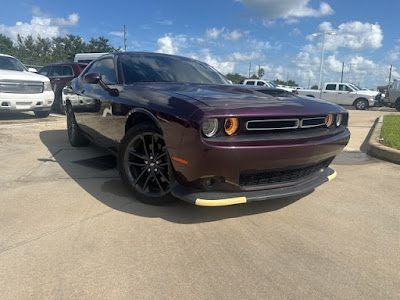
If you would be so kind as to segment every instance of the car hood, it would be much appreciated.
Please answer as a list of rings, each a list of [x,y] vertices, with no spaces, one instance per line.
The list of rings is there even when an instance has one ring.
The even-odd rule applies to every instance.
[[[43,82],[50,80],[45,76],[34,73],[23,71],[18,71],[6,70],[0,69],[0,79],[15,80],[38,81]]]
[[[172,87],[169,91],[163,91],[176,96],[194,99],[203,104],[202,110],[225,113],[229,110],[247,114],[278,114],[282,115],[305,114],[312,114],[345,111],[344,109],[334,104],[320,100],[307,97],[303,97],[291,94],[287,97],[274,97],[264,94],[257,89],[246,87],[240,87],[233,85],[185,85]]]
[[[362,90],[360,91],[356,91],[355,94],[359,95],[374,96],[378,95],[381,92],[375,91],[368,91]]]

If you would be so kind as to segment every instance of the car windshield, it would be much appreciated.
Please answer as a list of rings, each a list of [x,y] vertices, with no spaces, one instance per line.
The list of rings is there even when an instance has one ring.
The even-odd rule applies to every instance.
[[[131,84],[139,82],[180,82],[212,84],[229,84],[229,82],[224,76],[208,65],[195,60],[180,57],[160,55],[133,54],[135,55],[121,55],[121,62],[125,83],[126,84]]]
[[[360,88],[352,84],[349,84],[349,86],[355,90],[360,90]]]
[[[274,88],[278,87],[277,84],[276,84],[273,82],[268,82],[268,84],[272,87],[276,87]]]
[[[6,70],[21,71],[27,71],[27,70],[23,64],[21,63],[16,59],[12,57],[4,56],[0,56],[0,69]]]

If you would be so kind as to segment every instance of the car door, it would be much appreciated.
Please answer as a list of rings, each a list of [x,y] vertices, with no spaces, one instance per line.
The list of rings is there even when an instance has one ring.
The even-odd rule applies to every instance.
[[[352,94],[353,90],[348,86],[344,84],[339,84],[339,90],[337,96],[337,104],[346,105],[352,105],[355,99],[354,98],[354,94]]]
[[[337,93],[336,88],[337,90],[337,84],[327,84],[325,88],[326,89],[322,91],[322,99],[333,103],[337,103]]]
[[[83,78],[80,77],[81,83],[80,92],[81,106],[77,113],[79,125],[97,142],[106,147],[114,151],[116,147],[115,136],[115,132],[119,130],[124,130],[120,116],[116,117],[113,111],[113,107],[118,97],[107,91],[98,84],[90,84],[85,82]],[[88,74],[95,73],[102,75],[102,80],[110,89],[121,89],[119,84],[117,82],[117,73],[116,73],[114,60],[112,56],[109,56],[96,61],[84,72],[83,77]]]

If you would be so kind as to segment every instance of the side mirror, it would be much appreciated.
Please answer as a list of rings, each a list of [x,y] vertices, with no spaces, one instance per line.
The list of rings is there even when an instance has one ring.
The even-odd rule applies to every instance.
[[[88,73],[90,74],[86,74],[84,77],[85,82],[91,84],[98,84],[101,80],[101,74],[95,73]]]
[[[37,69],[35,68],[28,68],[28,71],[33,73],[37,73]]]

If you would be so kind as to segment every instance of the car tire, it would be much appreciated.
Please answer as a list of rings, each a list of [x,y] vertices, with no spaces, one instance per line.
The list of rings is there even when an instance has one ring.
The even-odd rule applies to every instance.
[[[400,112],[400,99],[399,97],[396,101],[395,106],[396,110]]]
[[[71,145],[75,147],[86,146],[91,142],[83,135],[83,134],[76,121],[74,113],[72,109],[71,105],[67,105],[67,131],[69,140]]]
[[[358,99],[354,102],[354,106],[356,109],[357,110],[364,110],[369,107],[368,102],[366,99],[360,98]]]
[[[143,123],[132,127],[121,141],[120,148],[118,155],[118,170],[123,181],[137,196],[138,200],[147,204],[161,205],[175,200],[169,192],[169,182],[170,178],[169,174],[171,169],[169,156],[164,139],[160,130],[157,126],[151,123]]]
[[[34,111],[35,116],[41,118],[45,118],[49,116],[50,112],[50,110],[47,110],[43,111]]]
[[[66,114],[65,109],[62,102],[62,88],[57,88],[55,92],[55,97],[54,102],[52,106],[52,110],[57,113],[64,115]]]

